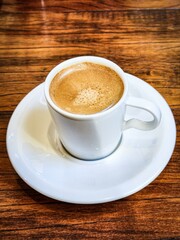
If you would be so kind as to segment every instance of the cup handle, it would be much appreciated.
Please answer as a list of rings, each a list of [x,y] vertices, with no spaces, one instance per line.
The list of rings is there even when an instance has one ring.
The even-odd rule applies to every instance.
[[[134,108],[138,108],[144,110],[148,112],[153,116],[153,120],[151,121],[145,121],[133,118],[129,120],[124,122],[124,125],[123,130],[126,130],[130,128],[135,128],[137,129],[146,131],[147,130],[151,130],[155,128],[159,125],[161,118],[161,113],[158,107],[153,103],[145,99],[138,98],[134,97],[129,97],[126,102],[126,106],[129,106]]]

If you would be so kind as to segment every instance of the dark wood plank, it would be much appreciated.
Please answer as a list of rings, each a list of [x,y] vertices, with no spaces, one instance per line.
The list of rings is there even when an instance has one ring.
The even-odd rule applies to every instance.
[[[171,237],[177,237],[179,233],[178,226],[174,225],[172,226],[171,222],[177,220],[175,210],[177,207],[177,203],[173,200],[165,200],[162,205],[160,200],[147,200],[136,202],[129,202],[127,200],[122,200],[119,206],[119,202],[109,203],[108,206],[106,204],[89,206],[61,204],[56,203],[47,205],[26,205],[25,209],[23,205],[19,206],[12,206],[5,209],[1,215],[3,218],[2,228],[4,229],[3,236],[15,239],[22,239],[30,236],[35,239],[42,237],[46,239],[52,238],[67,239],[72,239],[76,238],[79,239],[94,238],[98,239],[103,237],[103,239],[118,239],[119,235],[123,239],[144,239],[144,238],[149,239],[158,239],[159,235],[164,239],[169,236],[169,229],[165,228],[163,219],[166,219],[166,226],[171,226]],[[16,229],[15,221],[18,221],[18,229]],[[137,219],[142,222],[139,226]],[[51,223],[49,219],[47,216],[51,216]],[[121,205],[121,212],[118,210]],[[27,225],[32,226],[27,229]]]
[[[147,10],[131,11],[120,11],[110,12],[106,11],[102,12],[78,12],[80,13],[73,12],[67,13],[45,12],[45,16],[42,12],[22,14],[24,13],[2,13],[0,20],[0,32],[2,40],[1,48],[7,46],[13,48],[13,47],[26,48],[37,48],[44,46],[49,47],[60,46],[67,46],[64,44],[81,44],[81,46],[88,44],[98,44],[96,43],[106,44],[110,43],[113,45],[119,43],[119,42],[128,44],[141,43],[174,42],[179,44],[178,37],[180,17],[180,9],[175,10],[155,10],[151,11]],[[110,36],[106,37],[109,33]]]
[[[2,5],[1,10],[7,12],[32,12],[41,10],[42,11],[51,11],[53,10],[61,12],[74,11],[102,11],[106,10],[111,11],[115,10],[136,9],[158,9],[171,8],[175,9],[180,7],[180,4],[178,0],[164,0],[158,1],[154,0],[138,1],[128,0],[124,1],[118,0],[103,0],[99,1],[87,0],[79,1],[81,0],[69,0],[71,1],[61,0],[62,1],[56,0],[52,1],[50,0],[32,1],[28,1],[24,4],[24,0],[6,0],[5,2],[4,0]]]

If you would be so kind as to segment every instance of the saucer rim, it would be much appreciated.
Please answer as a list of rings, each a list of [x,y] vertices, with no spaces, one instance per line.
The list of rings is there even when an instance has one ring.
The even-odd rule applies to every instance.
[[[171,118],[173,126],[173,128],[171,124],[172,131],[171,134],[174,141],[172,145],[171,143],[171,148],[168,148],[168,152],[165,157],[167,159],[162,162],[163,163],[155,173],[146,181],[139,186],[139,185],[134,189],[130,191],[125,193],[124,195],[120,194],[118,198],[117,194],[114,195],[116,196],[107,197],[102,199],[90,200],[86,201],[78,199],[68,198],[64,198],[61,196],[54,196],[54,195],[42,190],[41,187],[39,187],[31,182],[29,180],[22,171],[21,166],[19,167],[18,168],[17,163],[19,159],[14,159],[14,157],[12,153],[12,148],[9,144],[9,140],[11,129],[12,128],[14,128],[13,123],[14,118],[16,118],[19,113],[21,106],[24,102],[26,98],[34,93],[35,95],[35,89],[38,88],[42,88],[44,84],[45,83],[42,83],[29,92],[21,101],[17,106],[14,111],[10,119],[7,130],[6,138],[6,142],[7,150],[11,164],[20,177],[30,186],[37,191],[44,195],[56,200],[70,203],[83,204],[95,204],[109,202],[127,197],[141,190],[149,184],[159,176],[159,175],[164,169],[168,163],[173,153],[176,141],[176,127],[174,118],[171,110],[169,106],[165,100],[157,90],[152,87],[152,86],[140,79],[130,74],[128,74],[129,76],[137,79],[138,80],[142,81],[158,93],[159,97],[161,97],[168,108],[169,112],[170,115],[171,113]]]

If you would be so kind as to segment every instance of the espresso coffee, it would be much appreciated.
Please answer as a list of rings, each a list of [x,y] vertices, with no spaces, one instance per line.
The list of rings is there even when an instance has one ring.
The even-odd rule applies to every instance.
[[[89,62],[84,62],[76,64],[64,69],[57,74],[53,79],[50,86],[50,94],[51,98],[56,105],[60,108],[71,113],[80,114],[92,114],[100,112],[105,110],[111,107],[119,101],[122,96],[124,90],[124,86],[122,80],[116,72],[110,68],[103,65],[93,63]]]

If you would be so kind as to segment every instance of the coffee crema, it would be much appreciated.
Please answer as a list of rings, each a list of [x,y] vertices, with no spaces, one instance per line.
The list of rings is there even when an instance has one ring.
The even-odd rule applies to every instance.
[[[124,87],[122,80],[116,72],[110,68],[103,65],[93,63],[89,62],[82,62],[71,66],[60,71],[53,79],[50,86],[50,95],[54,103],[60,108],[71,113],[80,114],[92,114],[100,112],[105,110],[111,107],[117,103],[123,95]]]

